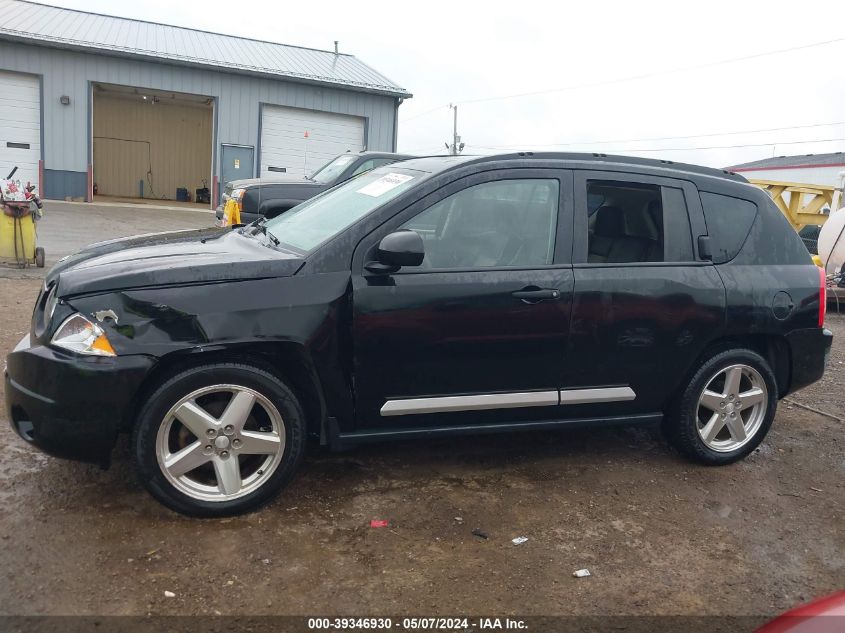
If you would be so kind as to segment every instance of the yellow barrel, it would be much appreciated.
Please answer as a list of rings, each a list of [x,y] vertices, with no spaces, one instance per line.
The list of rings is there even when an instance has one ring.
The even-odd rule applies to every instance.
[[[35,225],[31,214],[21,218],[10,217],[0,210],[0,259],[10,259],[19,263],[28,262],[32,263],[35,259],[36,237]]]

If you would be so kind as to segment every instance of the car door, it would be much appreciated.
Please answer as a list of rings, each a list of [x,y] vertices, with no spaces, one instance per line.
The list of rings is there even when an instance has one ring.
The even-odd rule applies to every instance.
[[[353,265],[353,346],[357,428],[406,428],[527,421],[554,417],[557,406],[557,389],[565,361],[573,282],[570,260],[572,227],[571,174],[563,170],[518,169],[491,171],[459,179],[403,210],[358,245]],[[427,255],[421,267],[405,267],[392,274],[369,274],[363,264],[372,259],[378,242],[390,231],[411,229],[422,235]]]
[[[658,413],[706,345],[724,331],[725,289],[713,263],[697,256],[696,239],[705,232],[698,190],[688,181],[624,173],[593,171],[574,171],[575,239],[573,254],[575,284],[567,370],[561,392],[561,404],[567,418]],[[578,397],[584,387],[594,389],[591,399]]]

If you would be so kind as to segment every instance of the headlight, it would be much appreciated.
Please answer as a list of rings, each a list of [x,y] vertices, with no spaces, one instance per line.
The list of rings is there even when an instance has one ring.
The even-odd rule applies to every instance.
[[[103,356],[117,356],[103,329],[83,316],[77,313],[66,319],[58,328],[52,338],[51,344],[57,347],[66,349],[81,354]]]

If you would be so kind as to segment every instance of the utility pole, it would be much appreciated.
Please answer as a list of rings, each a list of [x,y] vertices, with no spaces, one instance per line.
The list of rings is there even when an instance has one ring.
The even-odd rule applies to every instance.
[[[459,135],[457,133],[457,104],[450,104],[449,108],[453,109],[453,140],[452,144],[445,144],[448,150],[450,155],[457,155],[463,150],[464,146]]]
[[[456,104],[452,106],[454,116],[453,119],[453,142],[451,148],[451,155],[457,155],[458,152],[457,147],[459,142],[459,138],[457,134],[457,106]]]

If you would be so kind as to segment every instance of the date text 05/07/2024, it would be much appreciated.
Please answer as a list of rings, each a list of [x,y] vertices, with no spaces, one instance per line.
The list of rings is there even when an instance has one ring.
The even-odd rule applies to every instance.
[[[448,631],[487,630],[524,630],[528,628],[524,620],[513,618],[485,617],[474,619],[462,617],[453,618],[443,617],[406,617],[399,619],[380,617],[360,617],[324,618],[308,618],[307,624],[308,630],[368,630],[372,631],[389,630],[441,630]]]

